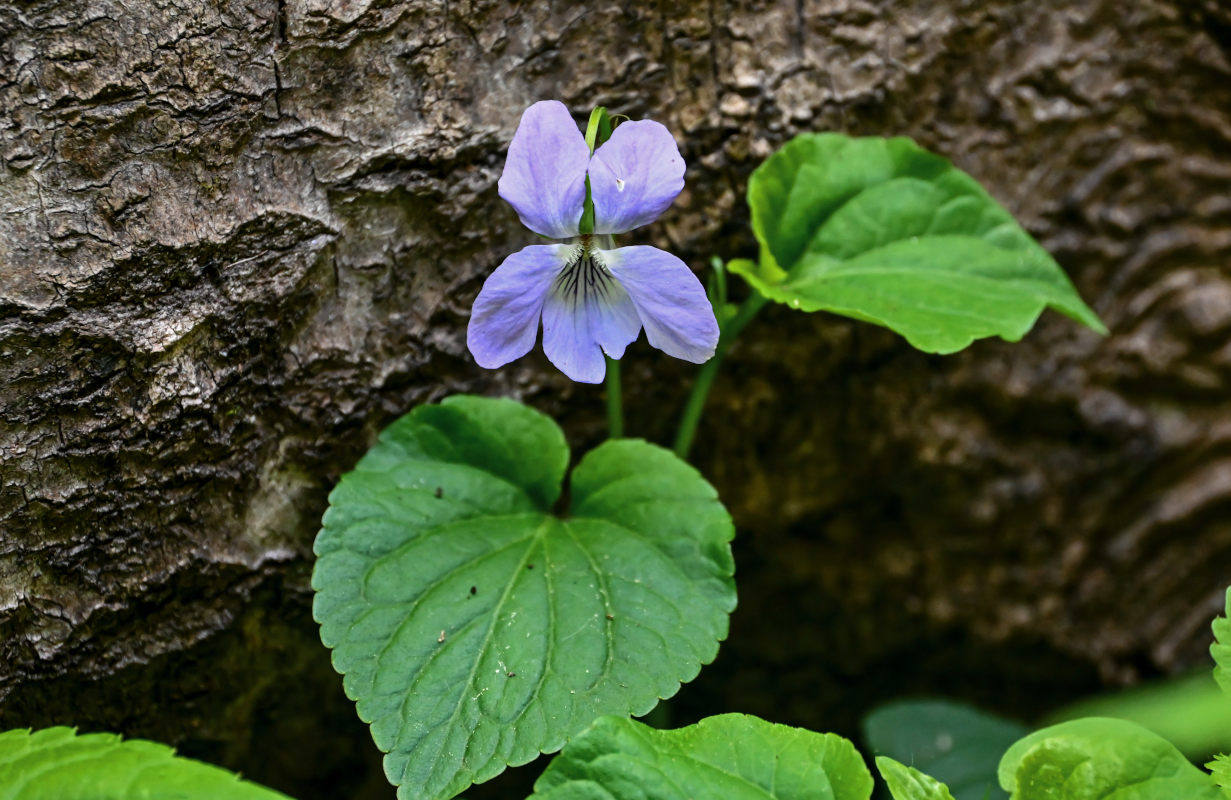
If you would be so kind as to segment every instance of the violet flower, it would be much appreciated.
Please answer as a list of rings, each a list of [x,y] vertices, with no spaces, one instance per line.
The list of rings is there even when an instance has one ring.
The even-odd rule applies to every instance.
[[[719,333],[713,310],[698,279],[679,258],[651,246],[600,249],[598,243],[651,222],[668,207],[683,188],[684,162],[669,131],[658,122],[646,120],[621,123],[593,155],[566,107],[558,101],[541,101],[527,108],[510,145],[498,191],[531,231],[569,243],[529,246],[507,257],[486,281],[474,303],[466,340],[478,365],[494,369],[526,354],[534,346],[541,318],[545,355],[572,381],[601,383],[607,371],[603,354],[618,360],[644,327],[649,343],[669,355],[699,364],[714,356]],[[594,235],[581,235],[579,229],[585,200],[588,175],[594,211]]]

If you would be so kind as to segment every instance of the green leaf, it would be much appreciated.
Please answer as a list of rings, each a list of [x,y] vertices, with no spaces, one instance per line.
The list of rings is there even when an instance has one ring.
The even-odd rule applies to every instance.
[[[605,107],[599,106],[593,109],[589,118],[584,138],[591,154],[611,137],[612,130],[611,120]],[[583,213],[579,223],[579,234],[592,234],[594,230],[594,217],[595,213],[589,177],[588,174],[585,179],[585,197],[583,203]]]
[[[589,118],[585,134],[585,141],[591,153],[608,140],[612,132],[612,125],[611,120],[605,107],[599,106],[593,109]]]
[[[969,176],[907,139],[855,138],[829,133],[798,135],[753,172],[748,189],[753,228],[760,244],[760,264],[737,259],[728,266],[766,297],[805,311],[825,310],[894,329],[920,350],[942,353],[959,351],[976,339],[995,335],[1014,342],[1024,335],[1048,306],[1104,334],[1107,330],[1078,295],[1059,265]]]
[[[657,730],[627,718],[603,717],[557,755],[536,783],[533,797],[548,800],[764,800],[868,800],[874,783],[862,759],[850,742],[833,734],[821,734],[768,722],[743,714],[724,714],[678,730]]]
[[[1214,752],[1231,747],[1231,696],[1223,692],[1209,672],[1202,671],[1188,676],[1174,677],[1139,685],[1130,689],[1086,697],[1072,704],[1050,712],[1042,724],[1052,724],[1084,717],[1110,717],[1134,722],[1152,731],[1171,743],[1190,760],[1202,758]]]
[[[864,738],[872,752],[918,767],[947,785],[957,800],[982,800],[1006,797],[996,787],[997,764],[1007,748],[1030,731],[1025,725],[987,713],[962,703],[927,700],[889,703],[874,710],[863,720]]]
[[[285,795],[240,779],[237,775],[217,767],[175,755],[173,749],[161,744],[135,739],[123,741],[119,735],[104,733],[78,735],[70,727],[54,727],[33,732],[27,729],[11,730],[0,734],[0,800],[145,800],[152,797],[161,800],[287,800]]]
[[[583,204],[583,213],[579,221],[579,233],[582,235],[588,235],[593,234],[594,228],[594,208],[588,174],[585,179],[586,192]]]
[[[1220,792],[1209,775],[1192,764],[1169,742],[1139,725],[1119,719],[1089,717],[1046,728],[1029,735],[1013,745],[1005,754],[999,766],[1000,785],[1011,794],[1012,800],[1206,800],[1219,800]]]
[[[1212,779],[1227,797],[1231,797],[1231,756],[1219,754],[1211,761],[1206,764],[1206,768],[1210,770],[1212,774]]]
[[[416,409],[393,424],[332,494],[316,547],[314,614],[346,688],[385,756],[386,773],[403,798],[443,798],[558,747],[601,714],[644,714],[715,657],[735,602],[730,547],[734,527],[712,488],[695,470],[664,449],[636,440],[610,440],[584,457],[571,475],[571,511],[562,519],[552,514],[570,456],[562,432],[548,417],[512,401],[460,396]]]
[[[1231,587],[1226,594],[1225,616],[1216,617],[1212,624],[1215,641],[1210,648],[1210,652],[1215,662],[1214,677],[1224,692],[1231,693],[1231,619]]]
[[[878,770],[885,781],[894,800],[954,800],[945,784],[914,768],[906,766],[891,758],[879,755],[875,760]]]

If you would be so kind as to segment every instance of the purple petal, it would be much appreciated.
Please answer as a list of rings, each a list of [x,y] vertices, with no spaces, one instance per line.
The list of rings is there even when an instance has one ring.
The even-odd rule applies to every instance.
[[[642,328],[640,317],[627,291],[616,279],[610,277],[601,296],[588,298],[586,308],[591,336],[607,355],[614,359],[621,359],[628,345],[636,340]]]
[[[522,222],[533,231],[553,238],[564,239],[577,235],[584,204],[586,170],[590,154],[582,134],[565,106],[558,101],[539,101],[525,110],[508,150],[505,167],[499,182],[499,195],[513,206]]]
[[[609,140],[597,149],[590,161],[588,171],[595,212],[595,234],[619,234],[652,222],[670,205],[683,188],[685,164],[668,129],[656,121],[644,120],[618,124]]]
[[[649,344],[672,356],[695,363],[704,363],[714,355],[719,335],[718,325],[711,305],[698,279],[680,259],[657,248],[646,246],[629,246],[602,253],[610,270],[627,290],[645,328]]]
[[[571,380],[588,383],[600,383],[605,375],[604,351],[613,358],[620,358],[628,345],[638,337],[642,322],[627,292],[597,259],[583,255],[578,248],[574,252],[580,257],[562,271],[553,285],[543,308],[544,353]]]
[[[484,368],[495,369],[526,354],[534,345],[545,299],[552,283],[575,248],[565,245],[534,245],[511,254],[486,280],[473,305],[467,333],[467,344],[477,363]]]

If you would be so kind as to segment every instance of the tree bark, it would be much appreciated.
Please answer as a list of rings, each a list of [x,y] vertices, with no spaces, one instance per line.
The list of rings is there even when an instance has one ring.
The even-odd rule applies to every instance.
[[[455,392],[512,395],[560,417],[577,451],[603,437],[601,389],[570,384],[537,353],[495,373],[477,368],[464,347],[468,308],[483,279],[506,254],[533,241],[494,189],[520,110],[538,98],[562,98],[580,118],[594,105],[668,124],[689,163],[685,193],[647,236],[702,271],[710,257],[754,254],[743,196],[749,171],[798,131],[911,136],[982,180],[1056,256],[1113,332],[1104,339],[1048,313],[1023,344],[982,342],[955,357],[927,357],[875,327],[773,306],[749,327],[720,376],[695,452],[736,518],[741,605],[721,657],[675,701],[679,719],[734,709],[846,734],[867,705],[911,691],[952,692],[1012,713],[1035,714],[1078,693],[1204,665],[1209,624],[1231,575],[1231,11],[1218,1],[827,0],[597,4],[438,0],[0,0],[0,728],[70,724],[168,741],[303,798],[393,796],[310,621],[311,544],[331,486],[397,414]],[[693,370],[638,343],[624,362],[630,433],[667,442]]]

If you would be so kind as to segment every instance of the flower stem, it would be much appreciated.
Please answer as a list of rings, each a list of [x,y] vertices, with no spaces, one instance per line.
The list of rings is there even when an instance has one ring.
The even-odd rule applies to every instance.
[[[607,412],[609,431],[609,438],[621,438],[623,434],[623,421],[620,367],[620,361],[606,357],[606,368]]]
[[[726,351],[730,344],[769,299],[755,291],[743,303],[734,317],[722,327],[715,355],[701,368],[680,420],[674,447],[675,454],[682,459],[687,459],[711,388]]]

